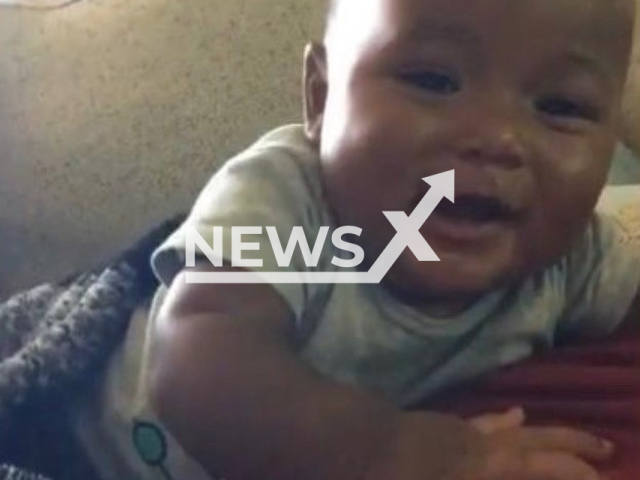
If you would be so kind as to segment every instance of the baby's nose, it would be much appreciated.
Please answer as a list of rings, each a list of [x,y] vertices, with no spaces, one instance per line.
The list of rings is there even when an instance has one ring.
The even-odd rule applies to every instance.
[[[489,106],[483,101],[483,105],[473,106],[465,116],[464,127],[460,137],[458,146],[461,158],[465,160],[499,164],[505,167],[515,168],[521,166],[526,157],[525,133],[526,129],[521,115],[515,108],[506,102]]]

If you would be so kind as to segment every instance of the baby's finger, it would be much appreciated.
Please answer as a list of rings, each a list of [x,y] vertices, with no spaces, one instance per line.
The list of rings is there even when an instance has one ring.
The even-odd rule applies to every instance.
[[[487,414],[476,417],[471,419],[470,422],[476,429],[485,434],[491,434],[503,430],[507,430],[520,427],[525,423],[525,414],[523,409],[519,407],[517,408],[513,408],[503,413]]]
[[[521,429],[515,433],[518,437],[521,446],[525,448],[539,450],[564,452],[575,455],[591,461],[604,461],[610,459],[614,453],[615,447],[611,442],[591,434],[576,429],[557,427],[529,427]]]
[[[585,462],[572,455],[568,454],[552,452],[539,451],[531,453],[525,460],[525,464],[523,470],[527,474],[523,477],[527,480],[601,480],[601,477],[596,470]],[[520,478],[516,472],[514,478]]]

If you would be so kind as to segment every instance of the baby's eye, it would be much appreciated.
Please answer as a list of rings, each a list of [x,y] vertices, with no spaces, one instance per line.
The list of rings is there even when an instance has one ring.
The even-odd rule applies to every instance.
[[[536,102],[536,108],[541,112],[547,115],[564,119],[580,119],[594,121],[598,121],[598,114],[595,108],[588,104],[559,97],[549,97],[541,99]]]
[[[458,80],[451,75],[441,72],[430,70],[424,70],[416,72],[406,73],[401,76],[403,80],[411,85],[423,90],[439,94],[450,94],[458,92],[460,89],[460,84]]]

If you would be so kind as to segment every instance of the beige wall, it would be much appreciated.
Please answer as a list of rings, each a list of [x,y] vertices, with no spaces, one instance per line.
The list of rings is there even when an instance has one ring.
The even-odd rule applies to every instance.
[[[303,43],[319,26],[322,0],[90,0],[59,11],[41,12],[0,9],[0,231],[0,293],[67,271],[70,265],[84,266],[98,255],[106,255],[173,211],[186,207],[217,164],[270,127],[300,119],[299,73]]]
[[[634,41],[634,51],[632,57],[632,62],[627,89],[627,93],[625,102],[626,128],[626,141],[640,156],[640,0],[637,0],[638,7],[636,10],[636,33]]]
[[[301,51],[306,38],[319,31],[321,0],[90,0],[59,11],[41,12],[0,9],[0,297],[9,291],[90,263],[95,258],[111,253],[169,213],[186,207],[217,164],[271,126],[300,119],[299,70]],[[630,95],[628,104],[637,106],[635,126],[627,127],[640,151],[640,37],[637,54],[635,93]]]

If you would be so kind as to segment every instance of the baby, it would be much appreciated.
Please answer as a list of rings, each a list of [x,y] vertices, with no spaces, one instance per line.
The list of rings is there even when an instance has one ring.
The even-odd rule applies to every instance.
[[[101,390],[79,411],[81,428],[88,450],[107,478],[334,480],[597,480],[598,463],[611,457],[614,447],[604,439],[573,429],[528,426],[519,410],[467,420],[426,412],[406,412],[402,409],[450,386],[523,359],[540,349],[582,336],[607,336],[626,320],[639,322],[640,257],[611,220],[593,212],[605,180],[620,124],[620,102],[630,54],[634,1],[630,0],[342,0],[332,3],[323,44],[309,44],[304,55],[304,123],[275,130],[226,165],[205,188],[184,225],[157,250],[151,262],[162,284],[149,314],[136,317],[123,349],[112,361]],[[418,231],[441,260],[423,263],[406,247],[380,284],[191,284],[184,281],[188,272],[332,272],[357,269],[335,266],[336,249],[328,242],[306,255],[296,247],[289,267],[282,267],[265,227],[274,227],[280,239],[288,239],[294,227],[301,226],[307,239],[315,239],[324,227],[356,226],[361,234],[352,241],[365,255],[359,271],[367,270],[394,238],[399,222],[414,211],[430,187],[421,179],[455,169],[455,204],[444,198]],[[187,232],[196,230],[218,253],[225,266],[215,267],[203,254],[195,267],[186,268]],[[233,227],[262,227],[239,261]],[[382,212],[395,212],[395,225]]]

